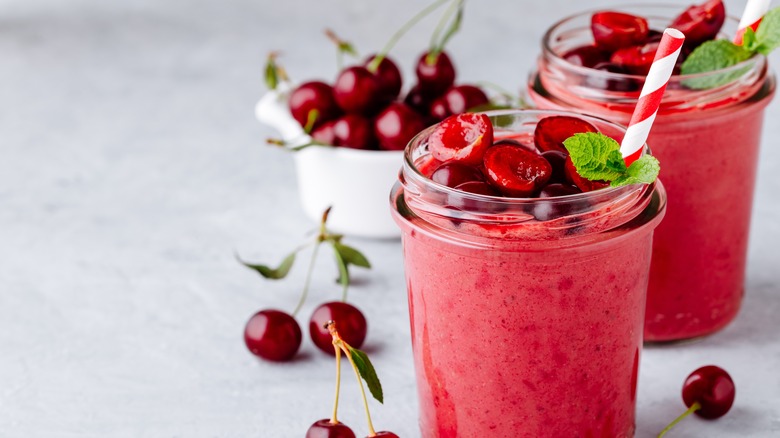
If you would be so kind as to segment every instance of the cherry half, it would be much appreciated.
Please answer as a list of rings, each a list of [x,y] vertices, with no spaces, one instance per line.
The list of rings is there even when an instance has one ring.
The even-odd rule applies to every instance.
[[[421,55],[416,65],[416,73],[422,92],[431,96],[437,96],[441,94],[453,85],[456,75],[454,66],[450,58],[447,53],[442,51],[436,55],[426,52]]]
[[[484,154],[484,164],[486,176],[489,182],[507,196],[522,197],[528,197],[547,183],[552,174],[552,166],[540,155],[523,147],[516,146],[509,144],[496,144],[487,149]]]
[[[603,51],[594,45],[590,45],[586,46],[580,46],[565,53],[562,57],[567,61],[575,65],[592,68],[598,64],[609,60],[609,56]]]
[[[366,319],[359,309],[345,302],[328,302],[317,307],[310,318],[309,327],[310,336],[315,345],[321,350],[331,355],[335,355],[331,334],[325,326],[330,321],[336,321],[339,327],[339,331],[344,341],[355,348],[360,348],[365,340],[367,332],[367,323]]]
[[[425,126],[421,116],[410,107],[403,103],[399,102],[393,102],[386,107],[376,118],[374,122],[374,132],[379,143],[380,148],[386,150],[403,150],[411,139],[418,133],[423,130]]]
[[[642,45],[638,45],[620,49],[614,52],[610,58],[610,62],[621,67],[627,72],[636,75],[647,75],[654,59],[656,52],[659,46],[659,42],[652,42]]]
[[[279,310],[267,309],[258,312],[250,318],[245,327],[244,337],[245,343],[250,352],[259,357],[272,361],[287,361],[295,355],[301,345],[302,335],[300,327],[292,316]]]
[[[657,436],[661,438],[679,422],[692,413],[706,419],[713,419],[718,418],[726,414],[732,406],[735,398],[735,385],[730,375],[720,367],[713,365],[709,365],[695,369],[686,379],[682,388],[682,397],[685,404],[689,409],[674,420]]]
[[[564,168],[566,179],[569,183],[573,184],[583,192],[588,192],[608,187],[610,183],[603,181],[591,181],[579,175],[570,157],[567,156]]]
[[[332,423],[330,419],[321,419],[312,424],[308,430],[305,437],[308,438],[356,438],[356,436],[352,430],[346,425],[340,422],[336,423]]]
[[[597,132],[597,129],[591,124],[581,119],[567,116],[552,116],[541,119],[536,126],[534,133],[534,141],[537,148],[543,152],[550,151],[557,151],[569,154],[563,143],[563,142],[576,133]]]
[[[679,30],[685,34],[685,45],[689,47],[694,47],[705,41],[713,39],[716,37],[724,22],[726,17],[725,7],[722,0],[711,0],[701,5],[694,5],[689,7],[672,22],[670,26]]]
[[[309,119],[311,111],[315,110],[317,115],[313,125],[315,127],[320,125],[339,116],[341,111],[336,102],[334,96],[333,88],[329,85],[323,82],[317,81],[310,81],[302,84],[290,93],[288,102],[292,116],[301,126],[305,126],[309,123]]]
[[[484,178],[483,174],[478,168],[456,162],[447,162],[437,168],[430,177],[433,181],[446,186],[454,188],[465,183],[474,182],[483,182]]]
[[[434,158],[443,162],[453,160],[466,164],[477,166],[481,164],[483,153],[493,142],[493,127],[488,117],[484,114],[464,113],[449,117],[436,126],[428,140],[428,147]]]
[[[373,114],[389,99],[383,94],[383,86],[378,77],[369,71],[366,67],[360,66],[355,66],[344,69],[339,75],[333,87],[335,100],[342,109],[348,113]]]
[[[647,37],[649,30],[648,24],[646,19],[640,17],[625,13],[609,11],[594,13],[591,18],[591,28],[596,46],[605,51],[613,51],[621,48],[639,44],[644,42]]]

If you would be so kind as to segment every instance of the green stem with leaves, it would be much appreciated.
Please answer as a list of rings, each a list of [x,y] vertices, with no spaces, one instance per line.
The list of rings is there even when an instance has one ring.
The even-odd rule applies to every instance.
[[[661,438],[662,437],[677,424],[685,418],[694,412],[701,408],[701,404],[697,401],[692,404],[689,409],[679,416],[674,420],[658,434],[657,438]]]

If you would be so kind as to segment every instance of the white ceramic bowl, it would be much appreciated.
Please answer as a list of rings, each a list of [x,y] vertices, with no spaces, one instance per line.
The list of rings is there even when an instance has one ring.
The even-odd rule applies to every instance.
[[[400,231],[392,219],[389,204],[390,189],[396,180],[403,161],[403,151],[370,151],[336,147],[311,146],[298,151],[291,151],[295,162],[300,199],[305,212],[315,223],[320,220],[323,212],[328,206],[332,207],[328,222],[328,229],[334,232],[348,235],[375,238],[396,238],[400,236]],[[285,141],[293,145],[306,144],[310,139],[291,116],[287,107],[286,93],[290,86],[285,86],[276,91],[270,91],[260,99],[255,109],[257,120],[276,129]]]

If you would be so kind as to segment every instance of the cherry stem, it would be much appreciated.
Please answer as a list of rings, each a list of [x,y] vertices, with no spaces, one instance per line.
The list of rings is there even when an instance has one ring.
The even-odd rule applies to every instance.
[[[343,64],[343,57],[344,53],[347,53],[356,56],[358,55],[356,51],[352,45],[348,42],[340,38],[332,29],[326,28],[324,32],[327,37],[330,41],[336,45],[337,51],[337,66],[338,70],[342,70]]]
[[[689,409],[675,419],[658,434],[657,438],[661,438],[678,423],[688,416],[692,413],[700,409],[701,409],[701,404],[696,400],[689,408]]]
[[[310,134],[319,116],[319,111],[316,109],[311,109],[307,115],[307,119],[306,124],[303,129],[306,134]]]
[[[339,398],[340,390],[341,364],[341,350],[334,342],[334,346],[336,361],[336,380],[335,397],[333,410],[330,422],[333,424],[338,424],[337,414]]]
[[[366,69],[375,74],[380,64],[404,34],[423,18],[450,0],[438,0],[427,7],[414,16],[397,31],[391,37],[383,48],[368,65]]]
[[[313,250],[311,260],[307,272],[302,294],[298,303],[295,309],[292,313],[292,316],[295,317],[302,307],[307,297],[313,270],[321,242],[318,240],[315,245]]]

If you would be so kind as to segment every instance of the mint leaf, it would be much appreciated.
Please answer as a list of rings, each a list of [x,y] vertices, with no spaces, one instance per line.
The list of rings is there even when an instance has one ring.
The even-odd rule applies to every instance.
[[[736,45],[730,41],[723,39],[704,42],[691,53],[681,66],[681,75],[688,75],[715,71],[736,65],[750,58],[754,54],[745,47]],[[739,70],[726,73],[709,75],[707,77],[686,79],[682,81],[684,85],[693,89],[705,89],[717,87],[732,81],[744,74],[744,70]]]
[[[366,268],[371,268],[370,262],[368,260],[361,252],[354,248],[337,242],[333,243],[334,248],[340,255],[343,260],[348,264]]]
[[[245,266],[256,271],[265,278],[275,280],[285,278],[289,272],[295,260],[296,252],[293,252],[283,259],[283,260],[277,268],[273,268],[266,265],[246,263],[236,256],[239,262]]]
[[[577,133],[563,142],[578,173],[582,177],[593,181],[598,180],[610,181],[622,175],[616,162],[622,159],[619,151],[620,145],[613,139],[601,133]]]
[[[760,53],[767,55],[776,48],[780,46],[780,7],[776,7],[765,14],[755,34],[755,39],[760,43],[756,50]]]
[[[649,184],[656,180],[660,170],[660,164],[656,158],[648,155],[644,155],[630,165],[625,174],[611,181],[611,186],[615,187],[632,184],[642,183]]]
[[[383,403],[383,392],[382,387],[375,370],[367,355],[363,352],[350,346],[348,346],[352,358],[357,368],[360,375],[366,383],[370,392],[375,399],[381,403]]]
[[[756,35],[752,28],[748,27],[743,34],[742,42],[742,46],[752,53],[757,51],[760,44],[756,38]]]

